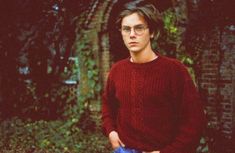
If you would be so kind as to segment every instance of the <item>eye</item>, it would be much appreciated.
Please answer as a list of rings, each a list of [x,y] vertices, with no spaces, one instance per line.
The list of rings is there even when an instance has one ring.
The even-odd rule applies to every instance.
[[[135,29],[136,31],[140,31],[144,30],[144,26],[136,26]]]
[[[124,26],[126,27],[122,27],[122,31],[127,32],[131,31],[131,29],[132,28],[128,27]]]

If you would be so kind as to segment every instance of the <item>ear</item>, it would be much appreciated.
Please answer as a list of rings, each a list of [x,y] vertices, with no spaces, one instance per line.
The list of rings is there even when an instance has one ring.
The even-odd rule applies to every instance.
[[[154,38],[155,33],[153,32],[150,36],[150,38]]]

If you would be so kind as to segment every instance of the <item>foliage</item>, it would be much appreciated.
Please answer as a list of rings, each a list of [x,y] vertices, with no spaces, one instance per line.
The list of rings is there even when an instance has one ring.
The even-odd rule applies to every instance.
[[[74,54],[72,48],[75,37],[75,20],[81,11],[85,10],[88,4],[83,1],[79,2],[75,0],[67,0],[59,1],[55,0],[51,1],[42,1],[38,0],[34,1],[27,0],[21,1],[2,1],[0,12],[1,10],[0,18],[2,22],[0,24],[1,31],[0,42],[0,67],[1,71],[0,76],[0,88],[1,92],[0,107],[1,117],[3,119],[14,116],[20,116],[24,118],[41,119],[55,119],[61,116],[65,108],[67,104],[71,105],[71,103],[76,104],[76,92],[74,89],[78,83],[78,58],[73,58]],[[70,83],[74,81],[73,85]]]
[[[8,153],[13,150],[15,152],[19,151],[20,152],[32,152],[39,153],[37,152],[56,153],[82,153],[89,152],[102,153],[106,153],[110,152],[110,145],[108,145],[107,139],[100,132],[99,134],[100,129],[98,127],[92,134],[91,132],[85,133],[79,129],[76,125],[78,120],[74,120],[71,122],[65,122],[61,120],[46,122],[48,121],[43,121],[31,122],[30,120],[24,121],[18,118],[14,118],[12,119],[6,120],[1,123],[0,129],[1,133],[0,134],[1,138],[0,143],[0,148],[1,152],[6,152]]]
[[[158,39],[153,41],[153,45],[152,43],[154,49],[157,48],[157,50],[161,52],[162,54],[173,57],[176,57],[176,50],[179,42],[180,36],[180,31],[178,30],[179,28],[177,25],[177,16],[173,9],[169,9],[164,12],[163,13],[162,18],[163,16],[163,21],[164,25],[163,29],[160,30],[160,37],[154,39]]]
[[[180,48],[180,46],[184,45],[182,43],[182,32],[178,29],[180,29],[180,27],[178,23],[180,19],[179,18],[180,15],[175,12],[173,8],[171,8],[163,12],[163,18],[164,26],[162,30],[161,29],[161,34],[158,40],[153,41],[153,46],[154,50],[156,47],[158,51],[167,56],[177,58],[188,67],[188,70],[191,75],[191,76],[195,83],[196,85],[196,80],[194,70],[194,64],[195,64],[193,59],[186,51],[182,49],[183,47]]]
[[[177,20],[177,15],[172,9],[168,9],[168,10],[164,12],[163,17],[164,24],[164,28],[166,31],[166,36],[169,36],[165,39],[167,39],[167,42],[172,43],[176,43],[175,39],[176,40],[179,39],[179,32],[178,28],[176,24]]]
[[[89,118],[90,118],[92,102],[98,102],[99,100],[101,88],[101,84],[99,80],[99,69],[97,65],[97,60],[95,54],[94,48],[95,48],[92,42],[91,43],[93,36],[94,38],[93,33],[86,33],[86,31],[81,32],[82,34],[77,38],[77,42],[74,47],[75,47],[78,53],[79,61],[79,66],[81,69],[80,77],[83,81],[80,83],[79,90],[80,92],[78,101],[79,101],[78,109],[81,116],[80,122],[81,128],[85,130],[89,130],[92,126],[94,123],[90,122]]]
[[[211,125],[213,124],[208,124],[205,130],[202,138],[200,142],[200,145],[197,149],[197,153],[219,153],[224,152],[229,153],[234,151],[234,145],[233,147],[234,138],[225,137],[219,129],[213,126]]]
[[[101,87],[98,82],[99,72],[92,49],[91,42],[80,40],[78,42],[78,47],[85,47],[78,51],[85,52],[78,55],[80,58],[73,57],[77,55],[72,47],[75,37],[75,23],[80,13],[84,11],[89,4],[87,1],[66,0],[60,1],[33,1],[28,0],[19,2],[5,1],[1,6],[3,12],[0,17],[5,21],[0,23],[1,28],[0,45],[0,69],[1,67],[0,82],[1,97],[0,102],[1,136],[0,147],[1,152],[50,152],[54,153],[59,152],[100,152],[104,153],[111,149],[106,147],[107,139],[98,131],[101,131],[99,124],[92,117],[92,113],[89,108],[92,101],[97,99]],[[79,93],[77,89],[79,83],[83,87],[83,82],[78,82],[79,76],[81,76],[79,67],[87,67],[87,74],[89,92],[85,93]],[[11,12],[8,18],[2,15],[9,13],[7,12]],[[79,102],[77,99],[78,95],[81,95]],[[10,11],[5,9],[10,7]]]

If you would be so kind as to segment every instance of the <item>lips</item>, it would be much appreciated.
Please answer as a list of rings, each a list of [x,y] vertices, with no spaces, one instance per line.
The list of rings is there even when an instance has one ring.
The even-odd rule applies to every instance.
[[[130,46],[134,46],[138,44],[137,42],[132,42],[128,43]]]

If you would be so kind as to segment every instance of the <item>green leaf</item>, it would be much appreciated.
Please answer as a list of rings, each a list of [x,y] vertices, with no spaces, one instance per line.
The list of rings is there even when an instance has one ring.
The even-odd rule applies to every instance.
[[[93,75],[93,71],[92,70],[88,70],[88,79],[92,79],[94,74]]]
[[[206,143],[205,138],[201,138],[200,141],[201,144],[205,144]]]
[[[207,145],[206,148],[205,146],[202,150],[203,153],[208,153],[209,149]]]

